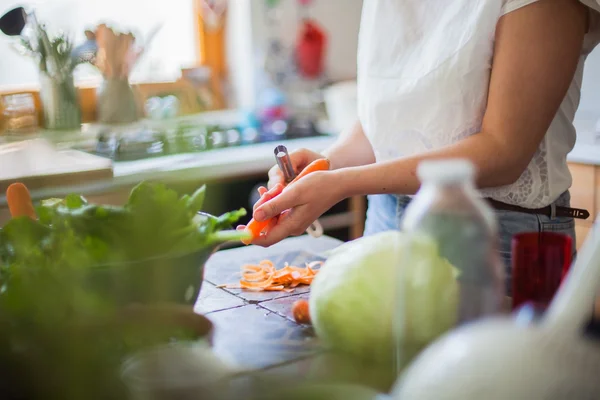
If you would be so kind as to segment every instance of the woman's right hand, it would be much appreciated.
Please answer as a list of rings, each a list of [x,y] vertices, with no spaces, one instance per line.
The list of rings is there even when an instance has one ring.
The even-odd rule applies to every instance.
[[[321,154],[307,149],[300,149],[289,154],[290,155],[291,162],[295,172],[298,174],[314,161],[326,157]],[[276,164],[268,173],[269,180],[268,185],[268,189],[272,189],[279,184],[285,185],[283,174]]]
[[[273,199],[282,193],[286,185],[282,172],[277,165],[271,168],[268,174],[269,177],[268,188],[263,187],[259,187],[258,190],[260,198],[253,206],[253,211],[254,211],[265,203]],[[305,149],[301,149],[290,153],[290,160],[297,176],[302,171],[310,164],[316,160],[324,158],[326,157],[324,155]],[[274,216],[271,220],[268,227],[266,229],[267,232],[278,223],[279,216]],[[241,231],[246,229],[248,227],[241,225],[236,228]]]

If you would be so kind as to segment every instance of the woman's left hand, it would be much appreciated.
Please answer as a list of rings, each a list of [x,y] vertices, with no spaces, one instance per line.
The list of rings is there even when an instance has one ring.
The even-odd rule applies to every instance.
[[[276,224],[270,227],[267,234],[254,240],[252,244],[264,247],[268,247],[290,236],[300,236],[322,215],[337,203],[343,200],[343,191],[338,176],[340,171],[319,171],[306,176],[284,189],[282,193],[266,202],[255,209],[253,218],[258,221],[264,221],[276,217]]]

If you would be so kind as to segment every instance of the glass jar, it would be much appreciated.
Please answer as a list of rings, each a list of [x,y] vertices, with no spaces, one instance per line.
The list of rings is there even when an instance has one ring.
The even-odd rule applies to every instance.
[[[442,257],[446,258],[458,271],[459,292],[458,324],[474,321],[481,317],[502,312],[505,297],[504,270],[497,248],[498,244],[497,223],[494,212],[477,193],[474,183],[475,168],[468,160],[424,161],[418,168],[418,176],[422,184],[421,189],[407,208],[402,224],[402,229],[407,232],[422,233],[435,239]]]
[[[74,83],[74,79],[72,75],[63,80],[52,77],[46,74],[41,74],[40,78],[41,84],[40,94],[43,107],[45,128],[49,130],[73,130],[80,129],[82,120],[81,111],[77,89]]]
[[[2,123],[0,123],[0,132],[3,130],[10,134],[19,134],[32,133],[36,131],[38,127],[38,116],[33,97],[31,94],[17,94],[4,96],[0,105],[0,111],[2,111]]]

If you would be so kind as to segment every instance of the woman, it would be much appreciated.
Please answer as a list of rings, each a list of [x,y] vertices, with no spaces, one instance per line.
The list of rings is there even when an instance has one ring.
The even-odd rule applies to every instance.
[[[365,234],[397,228],[404,209],[419,187],[416,169],[421,160],[442,158],[468,158],[478,169],[477,184],[483,196],[494,201],[500,225],[501,253],[510,266],[510,237],[522,231],[556,231],[575,236],[568,189],[572,182],[565,158],[574,146],[576,137],[573,121],[578,104],[585,58],[600,40],[600,8],[595,0],[371,0],[364,1],[358,60],[359,121],[322,155],[303,149],[291,155],[297,171],[317,158],[326,157],[331,161],[331,171],[314,173],[299,181],[277,197],[272,189],[255,207],[254,218],[259,221],[277,217],[266,235],[255,240],[256,245],[269,246],[291,235],[298,235],[333,205],[350,196],[370,195]],[[271,189],[281,180],[281,173],[275,166],[269,173]]]

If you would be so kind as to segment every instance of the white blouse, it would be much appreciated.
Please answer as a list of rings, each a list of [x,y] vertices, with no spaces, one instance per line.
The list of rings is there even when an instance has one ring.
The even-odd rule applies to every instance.
[[[414,155],[454,143],[480,131],[487,102],[496,25],[501,16],[540,0],[364,0],[358,56],[358,83],[359,119],[373,147],[377,161],[384,161]],[[545,137],[531,162],[520,178],[512,185],[483,190],[481,195],[507,203],[531,208],[546,207],[571,187],[572,179],[565,159],[575,144],[576,136],[573,120],[579,104],[584,62],[587,56],[600,41],[600,14],[591,11],[591,22],[575,77]],[[595,10],[600,10],[599,0],[580,0]]]

